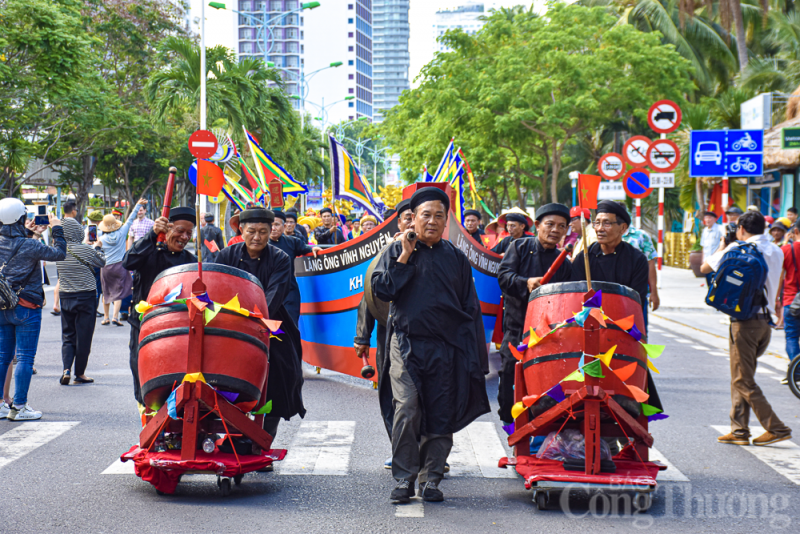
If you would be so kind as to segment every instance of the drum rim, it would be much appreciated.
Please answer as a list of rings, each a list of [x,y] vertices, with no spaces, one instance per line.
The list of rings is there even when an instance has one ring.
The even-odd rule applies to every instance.
[[[540,287],[531,292],[528,303],[539,297],[570,293],[584,293],[588,290],[586,281],[574,281],[570,282],[551,283]],[[596,291],[600,290],[605,294],[611,294],[623,296],[630,298],[641,306],[640,296],[636,291],[626,286],[617,283],[598,281],[592,280],[592,288]]]
[[[253,336],[246,333],[233,330],[219,328],[207,327],[204,330],[204,335],[213,336],[225,337],[239,340],[250,344],[261,350],[269,359],[269,349],[265,343]],[[140,340],[138,347],[141,360],[141,350],[147,345],[158,340],[171,337],[183,336],[189,334],[190,327],[176,327],[160,330],[149,334]]]
[[[247,272],[238,268],[226,265],[214,263],[203,263],[203,271],[216,272],[233,275],[247,280],[254,283],[263,291],[263,287],[258,278]],[[198,272],[198,263],[190,263],[169,268],[163,271],[157,276],[153,282],[154,284],[164,277],[174,274],[189,272]]]

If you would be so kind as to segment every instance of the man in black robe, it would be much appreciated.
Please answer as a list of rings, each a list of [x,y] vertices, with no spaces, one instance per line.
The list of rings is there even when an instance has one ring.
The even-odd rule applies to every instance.
[[[280,211],[274,212],[275,217],[272,227],[270,237],[270,245],[277,247],[288,255],[290,259],[291,274],[289,280],[289,289],[284,304],[290,316],[299,328],[299,322],[301,298],[298,284],[295,276],[294,259],[312,252],[316,258],[317,253],[323,250],[318,247],[313,247],[298,238],[284,235],[284,225],[288,219],[286,215]]]
[[[499,225],[504,223],[509,235],[504,238],[490,250],[498,254],[504,254],[515,240],[525,237],[525,235],[529,230],[532,222],[528,216],[523,214],[522,210],[515,208],[516,211],[512,211],[501,216],[498,220]]]
[[[375,296],[391,304],[383,376],[389,377],[393,394],[392,473],[398,483],[389,498],[396,503],[407,503],[414,492],[415,479],[419,478],[422,499],[428,501],[442,501],[444,496],[438,486],[444,475],[445,462],[452,447],[453,435],[490,409],[485,387],[484,373],[489,371],[483,322],[470,264],[465,254],[448,241],[442,239],[449,210],[449,197],[435,185],[419,189],[412,197],[410,205],[414,215],[414,229],[410,228],[382,254],[371,278]],[[408,239],[413,230],[418,239]]]
[[[362,354],[368,353],[370,347],[371,337],[377,322],[376,339],[376,368],[378,375],[379,400],[385,427],[390,438],[393,421],[392,399],[391,384],[386,380],[382,380],[382,371],[384,367],[384,359],[386,339],[386,326],[380,323],[371,313],[367,305],[366,297],[362,297],[357,314],[356,334],[354,340],[356,355],[360,360]],[[411,227],[413,222],[413,214],[410,208],[410,200],[406,199],[397,204],[396,208],[398,215],[397,223],[399,232],[403,233],[407,229]],[[387,467],[391,467],[391,459],[386,461]],[[391,215],[383,214],[387,219]],[[378,255],[386,251],[385,247]]]
[[[566,233],[569,220],[569,209],[562,204],[552,203],[537,209],[535,224],[538,236],[515,240],[507,250],[498,270],[498,282],[503,292],[504,302],[504,322],[503,326],[504,338],[500,349],[501,365],[499,372],[498,400],[499,406],[498,414],[503,422],[507,424],[513,423],[511,409],[514,403],[514,384],[516,359],[509,350],[509,346],[515,347],[521,343],[529,296],[533,290],[541,285],[541,280],[559,255],[558,244]],[[564,282],[571,280],[572,270],[569,262],[565,261],[554,274],[550,282]]]
[[[281,417],[287,420],[298,413],[303,418],[306,412],[303,405],[302,394],[303,377],[301,364],[302,350],[299,330],[284,306],[291,275],[291,258],[277,247],[269,246],[269,238],[274,220],[273,212],[257,206],[241,212],[239,221],[244,241],[225,248],[217,257],[215,263],[236,267],[253,275],[260,281],[264,290],[270,319],[282,321],[280,328],[284,333],[271,338],[269,352],[269,372],[267,388],[267,400],[272,402],[272,411],[264,418],[264,429],[274,437]]]
[[[464,226],[471,238],[479,244],[483,245],[483,242],[481,238],[486,233],[480,228],[481,216],[480,211],[470,209],[464,211],[463,218],[464,216]]]
[[[284,235],[298,238],[304,243],[308,243],[309,241],[307,233],[304,227],[297,225],[298,215],[295,208],[291,208],[285,212],[286,218],[284,231]]]
[[[206,224],[201,230],[201,239],[200,243],[201,247],[202,260],[212,262],[214,257],[225,247],[225,243],[223,239],[222,230],[214,225],[214,215],[210,213],[205,213],[204,218]],[[207,245],[210,245],[217,250],[212,252]]]
[[[599,203],[593,226],[597,236],[597,242],[588,247],[591,280],[612,282],[629,287],[639,294],[641,306],[647,302],[649,265],[646,258],[642,252],[621,239],[631,222],[630,216],[625,208],[616,202],[606,200]],[[587,280],[583,250],[573,258],[573,280],[582,281]]]
[[[341,230],[336,225],[332,209],[325,207],[320,210],[320,214],[323,225],[318,227],[313,231],[318,245],[337,245],[345,242],[344,236]]]
[[[149,293],[154,281],[159,274],[168,268],[197,262],[197,257],[185,250],[186,244],[191,241],[196,219],[195,209],[186,207],[171,208],[169,219],[159,216],[150,232],[134,243],[123,258],[123,265],[126,269],[134,272],[132,301],[135,305],[142,301],[147,301]],[[137,312],[128,315],[128,321],[131,326],[130,343],[130,366],[133,377],[135,398],[139,404],[143,405],[138,372],[138,348],[141,323]],[[165,243],[158,244],[159,233],[165,233]]]

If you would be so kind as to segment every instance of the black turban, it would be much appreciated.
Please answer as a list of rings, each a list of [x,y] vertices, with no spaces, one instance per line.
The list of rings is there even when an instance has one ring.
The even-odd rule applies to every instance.
[[[398,214],[398,216],[402,215],[403,212],[410,209],[410,199],[405,199],[401,201],[396,205],[395,209]]]
[[[570,210],[565,205],[558,203],[550,203],[541,207],[536,210],[536,216],[535,220],[538,221],[542,220],[545,216],[552,215],[562,216],[568,223],[570,220]]]
[[[509,213],[503,216],[507,222],[516,222],[524,225],[527,230],[529,226],[528,220],[524,216],[517,213]]]
[[[440,201],[444,204],[446,212],[449,212],[450,206],[450,200],[447,194],[440,188],[433,186],[429,186],[418,189],[410,199],[410,209],[415,210],[420,205],[429,201]]]
[[[214,221],[214,215],[209,213],[207,213],[204,217],[205,222],[210,223]]]
[[[320,215],[327,213],[330,213],[332,216],[333,212],[332,209],[328,207],[325,207],[320,210]]]
[[[630,226],[631,218],[627,211],[623,206],[616,202],[608,200],[604,200],[599,203],[596,212],[598,213],[606,213],[615,214],[618,221],[623,222]]]
[[[480,222],[481,218],[481,213],[478,211],[473,209],[469,209],[464,211],[463,216],[464,219],[469,216],[473,216],[477,217]]]
[[[185,221],[190,222],[196,224],[197,220],[196,217],[196,213],[194,209],[189,207],[177,207],[170,210],[169,222]]]
[[[297,221],[297,213],[298,212],[289,210],[290,211],[285,212],[285,215],[286,219],[293,219],[296,223]]]
[[[239,219],[240,225],[247,223],[266,223],[271,224],[274,220],[275,216],[273,212],[264,208],[252,208],[241,212]]]
[[[281,219],[285,224],[287,217],[287,216],[284,212],[275,210],[277,211],[274,211],[274,217],[277,218]]]

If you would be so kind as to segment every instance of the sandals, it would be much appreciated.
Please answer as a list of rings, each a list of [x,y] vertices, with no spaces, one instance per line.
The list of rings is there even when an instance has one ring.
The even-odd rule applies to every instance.
[[[101,323],[101,325],[106,326],[104,325],[109,325],[110,323],[110,321],[108,320],[103,320]]]
[[[88,377],[84,378],[80,378],[79,376],[75,376],[73,379],[73,383],[83,384],[87,384],[95,382],[94,381],[93,379]]]
[[[112,319],[112,321],[111,322],[116,326],[122,327],[123,325],[120,321],[116,319]]]

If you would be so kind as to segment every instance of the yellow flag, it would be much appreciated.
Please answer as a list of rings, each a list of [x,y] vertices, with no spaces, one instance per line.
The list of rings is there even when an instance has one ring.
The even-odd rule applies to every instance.
[[[660,374],[660,372],[653,364],[649,358],[647,358],[647,366],[653,371],[658,374]]]
[[[530,327],[530,337],[528,342],[528,346],[530,347],[536,345],[541,339],[536,333],[533,327]]]
[[[206,381],[201,371],[196,373],[189,373],[184,376],[182,382],[189,382],[193,383],[198,381],[206,383]]]
[[[222,308],[237,312],[239,311],[241,307],[238,298],[238,293],[237,295],[233,297],[230,301],[223,305],[222,304]]]
[[[144,313],[153,307],[152,305],[145,301],[140,301],[135,307],[135,311],[138,313]]]
[[[618,345],[614,345],[605,353],[597,356],[605,365],[605,366],[610,368],[610,363],[612,359],[614,352]]]
[[[585,380],[585,376],[579,371],[581,370],[576,370],[562,380],[562,382],[567,381],[571,381],[584,382]]]
[[[525,409],[525,406],[523,402],[517,402],[512,406],[511,411],[512,416],[515,420]]]

